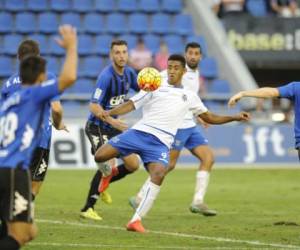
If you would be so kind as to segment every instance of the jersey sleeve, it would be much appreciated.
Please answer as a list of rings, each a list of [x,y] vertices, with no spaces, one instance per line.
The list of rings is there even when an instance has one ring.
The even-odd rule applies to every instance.
[[[97,80],[95,89],[92,95],[90,102],[93,103],[98,103],[100,104],[105,97],[108,91],[108,89],[110,86],[110,78],[109,78],[104,75],[100,74]]]
[[[151,92],[146,92],[142,90],[141,91],[129,99],[133,102],[133,103],[136,109],[139,109],[141,107],[151,98],[152,94]]]
[[[295,94],[296,84],[300,84],[300,83],[294,82],[292,82],[288,84],[280,87],[278,89],[280,96],[281,97],[283,98],[294,99]]]
[[[56,79],[51,79],[53,80],[48,80],[38,86],[34,86],[32,89],[32,94],[34,98],[33,98],[35,102],[40,103],[45,102],[50,100],[54,97],[59,95],[60,94],[58,86],[58,83]]]
[[[136,72],[132,69],[130,71],[130,76],[131,80],[130,84],[130,88],[136,91],[137,92],[140,90],[137,82],[137,76]]]
[[[194,116],[197,116],[208,111],[208,110],[201,100],[196,94],[192,93],[191,94],[191,103],[189,109],[189,110],[193,112]]]

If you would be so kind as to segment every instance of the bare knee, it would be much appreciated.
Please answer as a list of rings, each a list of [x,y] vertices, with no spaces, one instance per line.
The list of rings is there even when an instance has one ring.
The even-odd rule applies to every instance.
[[[136,171],[139,167],[139,160],[137,156],[135,155],[131,155],[128,157],[123,158],[124,162],[124,164],[127,170],[131,172],[132,172]]]
[[[161,185],[167,172],[166,169],[158,169],[154,170],[150,173],[151,177],[151,182],[152,182],[157,185]]]

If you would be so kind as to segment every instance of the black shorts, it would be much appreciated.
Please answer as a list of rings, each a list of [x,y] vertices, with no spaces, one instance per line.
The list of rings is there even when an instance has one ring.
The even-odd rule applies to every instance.
[[[86,123],[85,132],[91,144],[91,151],[93,155],[94,155],[98,148],[100,147],[113,137],[121,133],[122,132],[116,129],[105,129],[91,122],[88,122]]]
[[[29,170],[26,170],[18,168],[13,169],[11,168],[0,168],[0,217],[9,222],[24,222],[31,223],[33,219],[33,212],[31,196],[31,180]]]
[[[49,151],[50,150],[38,147],[37,147],[34,152],[33,155],[31,162],[30,169],[31,173],[31,177],[32,181],[44,181],[45,176],[48,168],[49,158]]]

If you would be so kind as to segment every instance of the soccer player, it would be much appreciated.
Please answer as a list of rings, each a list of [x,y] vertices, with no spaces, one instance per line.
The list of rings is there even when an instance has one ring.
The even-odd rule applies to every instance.
[[[128,51],[127,42],[123,40],[116,40],[111,43],[110,50],[110,58],[112,63],[103,70],[98,77],[95,89],[90,102],[90,114],[86,124],[85,131],[91,144],[91,150],[93,155],[100,146],[107,142],[111,138],[121,133],[121,131],[127,128],[127,126],[115,117],[104,122],[104,116],[105,110],[113,108],[123,103],[130,88],[136,91],[139,90],[136,80],[137,77],[135,71],[131,68],[127,66],[128,58]],[[102,219],[94,209],[94,207],[101,191],[101,196],[104,194],[99,187],[102,176],[101,170],[97,170],[91,182],[86,202],[80,213],[80,217],[96,220],[100,220]],[[139,161],[136,155],[129,155],[121,159],[124,161],[117,168],[113,168],[113,175],[103,179],[102,184],[116,181],[135,171],[139,166]],[[107,163],[101,163],[98,167],[103,169],[107,168]],[[105,196],[104,199],[110,199]]]
[[[295,144],[295,148],[298,152],[298,157],[300,162],[300,111],[299,107],[300,103],[300,82],[292,82],[277,88],[267,87],[260,88],[246,91],[242,91],[236,94],[229,99],[228,105],[232,107],[241,99],[245,97],[268,98],[286,98],[290,100],[294,103],[294,107],[295,119],[294,126]]]
[[[5,219],[8,229],[8,235],[0,239],[0,249],[5,249],[14,250],[18,249],[36,236],[37,229],[33,221],[33,215],[31,193],[30,175],[28,170],[34,150],[39,142],[45,107],[51,98],[58,95],[65,89],[70,86],[75,82],[77,73],[77,37],[75,29],[67,25],[59,27],[61,38],[58,42],[66,51],[66,58],[60,74],[57,81],[54,79],[46,81],[46,61],[39,56],[31,55],[25,58],[20,62],[19,71],[22,87],[1,103],[0,108],[0,212],[1,216]]]
[[[118,156],[124,156],[136,153],[140,156],[151,178],[144,196],[136,210],[134,215],[127,225],[127,230],[141,232],[146,232],[141,222],[141,218],[145,216],[152,206],[159,193],[169,162],[169,150],[178,129],[181,125],[187,112],[192,111],[195,116],[199,116],[206,122],[213,124],[221,124],[233,121],[239,121],[248,120],[248,114],[243,112],[234,116],[220,116],[209,112],[195,93],[183,88],[181,84],[183,75],[186,71],[186,62],[184,56],[173,54],[168,59],[168,81],[169,85],[163,86],[153,92],[147,92],[141,91],[127,102],[107,112],[107,115],[120,115],[128,113],[143,106],[143,117],[132,128],[108,141],[108,143],[100,147],[95,154],[95,160],[98,162],[104,162]]]
[[[208,145],[208,140],[204,137],[194,121],[192,112],[188,112],[185,117],[183,123],[177,132],[170,152],[170,160],[168,168],[168,172],[172,171],[175,167],[181,151],[183,147],[187,148],[190,152],[200,160],[200,165],[196,175],[196,179],[195,192],[192,203],[189,210],[194,213],[199,213],[205,216],[213,216],[217,214],[215,210],[209,209],[205,203],[204,205],[204,198],[209,182],[210,172],[214,163],[214,157],[212,149]],[[186,72],[182,79],[182,83],[183,87],[197,94],[199,91],[199,77],[198,65],[202,57],[202,53],[200,45],[196,42],[192,42],[187,44],[185,48]],[[129,199],[129,203],[135,210],[138,206],[138,205],[142,199],[150,178],[148,178],[139,192],[136,197],[132,197]],[[168,79],[167,72],[163,70],[162,74],[163,78],[163,84],[167,84]],[[200,124],[204,124],[200,117],[196,117]]]
[[[48,167],[50,150],[51,139],[52,133],[52,128],[50,120],[50,112],[52,112],[52,118],[54,127],[58,130],[67,130],[62,120],[63,109],[59,100],[59,96],[56,96],[49,101],[45,108],[43,122],[41,140],[34,152],[34,155],[31,162],[30,167],[32,183],[32,199],[34,200],[40,189],[43,182],[45,178]],[[19,45],[17,55],[20,62],[27,56],[32,55],[39,56],[40,54],[39,44],[36,41],[28,39],[29,40],[25,40]],[[19,73],[16,73],[10,77],[4,84],[1,91],[2,100],[5,100],[15,92],[21,88],[21,85]],[[57,77],[52,73],[47,71],[47,80],[55,79]]]

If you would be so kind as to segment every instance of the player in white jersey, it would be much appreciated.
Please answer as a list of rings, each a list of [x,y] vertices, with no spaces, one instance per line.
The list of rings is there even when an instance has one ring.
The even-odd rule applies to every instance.
[[[158,195],[169,163],[169,150],[176,134],[177,130],[181,125],[187,112],[192,111],[195,116],[200,116],[204,121],[214,124],[221,124],[233,121],[243,121],[249,118],[248,114],[243,112],[235,116],[218,116],[208,111],[196,94],[183,88],[181,84],[182,77],[186,70],[184,57],[180,55],[171,55],[168,60],[168,73],[169,85],[163,86],[153,92],[147,92],[141,91],[127,102],[117,107],[107,111],[107,115],[120,115],[128,113],[143,106],[143,117],[130,129],[120,135],[118,135],[99,148],[95,155],[95,162],[104,162],[118,156],[125,156],[134,153],[138,154],[141,158],[151,178],[144,196],[134,215],[131,220],[127,225],[127,231],[146,232],[141,222],[141,218],[145,216],[152,206],[154,201]]]
[[[205,196],[209,181],[210,172],[214,163],[214,155],[212,150],[208,145],[208,141],[202,134],[194,119],[192,112],[188,112],[185,116],[183,123],[178,130],[171,148],[170,155],[170,160],[168,169],[168,173],[173,170],[179,157],[181,150],[185,147],[195,156],[200,160],[200,165],[196,175],[196,180],[195,191],[192,203],[190,206],[190,211],[194,213],[199,213],[208,216],[213,216],[217,214],[215,210],[210,210],[204,202],[204,196]],[[182,79],[182,84],[184,88],[198,94],[200,86],[198,65],[202,57],[202,53],[200,45],[196,42],[192,42],[187,44],[185,48],[186,68],[186,72]],[[150,178],[148,178],[136,196],[129,199],[129,203],[135,210],[142,199]],[[163,81],[163,85],[168,84],[168,79],[167,70],[161,72]],[[197,117],[198,122],[204,125],[206,125],[204,121],[199,117]]]

